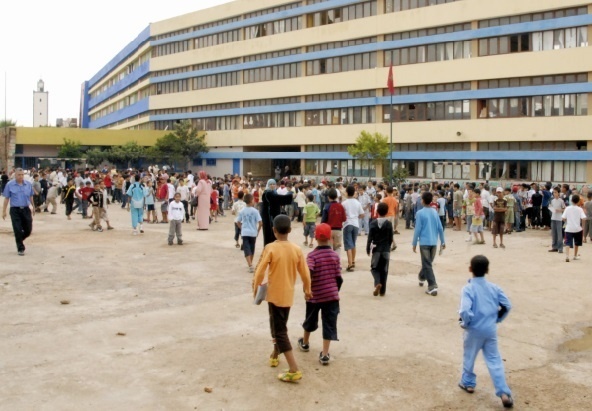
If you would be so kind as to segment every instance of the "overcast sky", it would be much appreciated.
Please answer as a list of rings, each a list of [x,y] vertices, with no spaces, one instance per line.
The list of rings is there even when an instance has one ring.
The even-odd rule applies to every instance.
[[[0,48],[2,55],[0,59],[0,119],[4,119],[5,111],[4,95],[7,95],[6,118],[16,121],[18,126],[32,126],[33,108],[33,93],[40,77],[45,81],[45,90],[49,92],[49,123],[54,126],[57,118],[79,117],[81,83],[89,79],[150,23],[228,2],[232,0],[113,0],[92,1],[70,0],[0,0]],[[7,77],[7,88],[4,81],[5,72]]]

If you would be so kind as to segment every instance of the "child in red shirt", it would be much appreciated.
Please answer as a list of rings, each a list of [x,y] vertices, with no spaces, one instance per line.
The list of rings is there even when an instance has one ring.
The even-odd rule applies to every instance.
[[[212,185],[212,190],[210,204],[211,215],[213,218],[215,222],[217,222],[218,210],[218,199],[219,195],[218,191],[217,184]]]

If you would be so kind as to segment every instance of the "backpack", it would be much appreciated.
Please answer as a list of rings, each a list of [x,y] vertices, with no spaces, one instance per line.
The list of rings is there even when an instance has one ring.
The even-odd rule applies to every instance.
[[[333,222],[337,223],[338,222],[341,224],[346,221],[346,216],[344,208],[338,203],[334,203],[336,204],[331,204],[328,213],[328,222]],[[341,206],[336,206],[336,205],[340,205]]]

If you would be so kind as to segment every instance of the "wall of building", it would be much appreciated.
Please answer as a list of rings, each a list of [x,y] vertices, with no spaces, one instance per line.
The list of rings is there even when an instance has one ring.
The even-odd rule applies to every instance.
[[[33,127],[46,127],[49,125],[48,110],[48,92],[33,92]]]

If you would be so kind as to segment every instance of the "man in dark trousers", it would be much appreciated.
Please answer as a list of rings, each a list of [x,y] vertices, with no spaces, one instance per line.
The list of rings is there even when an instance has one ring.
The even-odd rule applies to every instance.
[[[24,172],[21,168],[15,169],[15,179],[9,182],[6,186],[3,192],[4,200],[2,216],[5,221],[6,218],[8,205],[10,201],[10,213],[19,257],[24,256],[25,248],[23,241],[30,236],[32,229],[32,218],[35,213],[35,209],[33,197],[34,193],[32,185],[30,182],[24,180]]]

